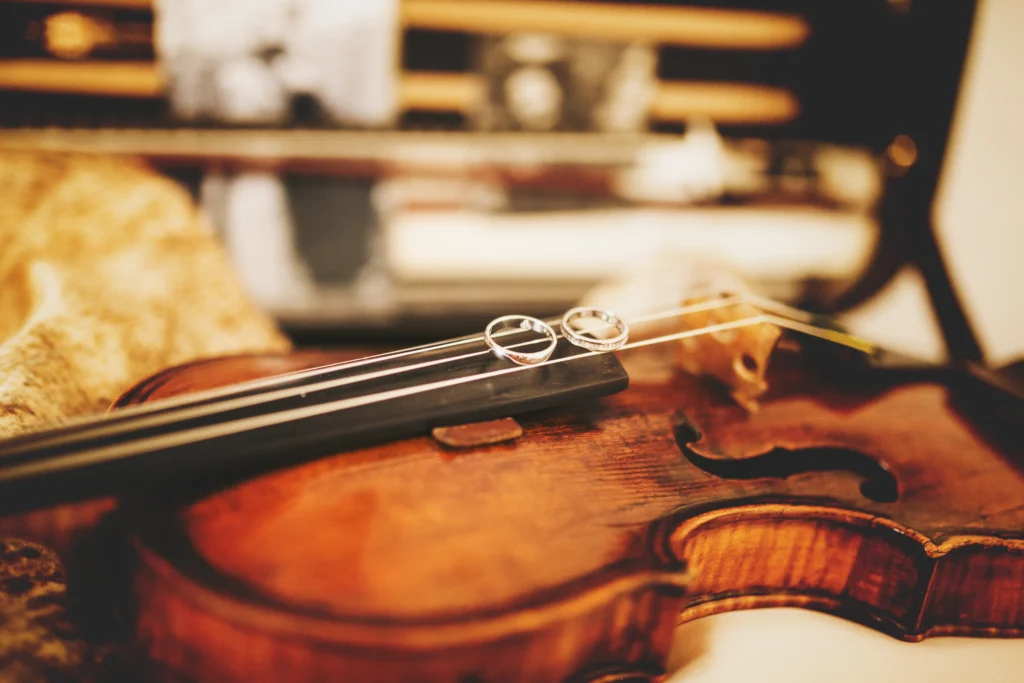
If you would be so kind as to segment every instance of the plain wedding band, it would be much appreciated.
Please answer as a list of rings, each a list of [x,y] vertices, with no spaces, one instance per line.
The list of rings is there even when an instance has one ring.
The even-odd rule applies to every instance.
[[[550,358],[556,347],[558,337],[551,326],[536,318],[522,315],[507,315],[495,319],[490,322],[484,332],[484,338],[486,343],[499,358],[506,358],[519,365],[534,365],[542,363]],[[493,335],[500,330],[508,328],[517,328],[524,331],[532,331],[539,334],[543,334],[548,341],[547,345],[541,350],[532,352],[520,351],[498,344]]]
[[[620,348],[625,345],[629,335],[629,327],[624,321],[612,312],[590,307],[578,307],[569,310],[563,316],[561,322],[561,330],[566,339],[575,345],[594,351],[612,351]],[[597,339],[586,337],[572,325],[574,319],[595,318],[615,328],[618,333],[610,339]]]

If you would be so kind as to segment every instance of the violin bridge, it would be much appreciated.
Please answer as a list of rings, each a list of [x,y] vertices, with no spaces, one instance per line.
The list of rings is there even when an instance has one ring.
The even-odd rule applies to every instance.
[[[779,326],[766,322],[746,327],[682,339],[678,348],[677,359],[679,366],[688,373],[699,376],[711,376],[725,384],[731,391],[732,398],[748,412],[757,412],[759,408],[758,398],[769,389],[765,374],[770,356],[781,335]],[[695,329],[756,317],[761,311],[749,304],[741,304],[687,315],[683,320],[687,327]],[[687,300],[683,305],[694,304],[696,300]]]

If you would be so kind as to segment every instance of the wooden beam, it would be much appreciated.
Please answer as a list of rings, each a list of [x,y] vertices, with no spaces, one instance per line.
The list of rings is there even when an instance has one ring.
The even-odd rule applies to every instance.
[[[780,124],[794,119],[800,112],[799,102],[791,92],[784,89],[750,84],[668,81],[659,83],[650,110],[650,118],[660,121],[680,121],[692,117],[706,117],[723,124],[765,125]],[[163,96],[163,83],[160,71],[152,62],[64,62],[48,60],[2,60],[0,64],[0,89],[39,92],[79,94],[136,98],[155,98]],[[483,82],[478,75],[460,73],[404,72],[399,87],[399,109],[427,111],[468,113],[483,95]]]
[[[701,48],[744,50],[777,50],[797,47],[806,41],[811,29],[802,16],[768,12],[680,6],[673,7],[593,3],[550,0],[405,0],[401,3],[402,23],[407,27],[489,34],[505,34],[513,32],[541,32],[618,42],[641,41],[656,44],[670,44]]]
[[[639,42],[727,50],[784,50],[798,47],[806,41],[811,28],[803,16],[773,12],[685,6],[668,7],[653,5],[613,4],[560,0],[402,0],[400,6],[402,27],[496,35],[517,32],[539,32],[617,42]],[[60,0],[60,4],[81,7],[107,7],[131,9],[151,9],[153,0]],[[14,0],[22,2],[31,2],[40,0]]]
[[[37,3],[57,5],[54,11],[60,11],[65,7],[88,8],[102,8],[144,10],[152,10],[153,0],[5,0],[9,3],[15,3],[32,4]]]
[[[50,60],[14,59],[0,61],[0,89],[23,91],[153,99],[163,95],[163,78],[153,62],[90,61],[86,62],[67,62]]]

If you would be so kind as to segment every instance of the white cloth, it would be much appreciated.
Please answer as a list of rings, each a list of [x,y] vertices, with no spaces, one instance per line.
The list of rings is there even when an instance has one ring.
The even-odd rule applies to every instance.
[[[334,123],[364,126],[388,126],[398,113],[399,0],[160,0],[156,0],[156,51],[167,82],[167,94],[174,113],[182,119],[211,119],[228,123],[279,124],[287,123],[294,95],[310,95]]]

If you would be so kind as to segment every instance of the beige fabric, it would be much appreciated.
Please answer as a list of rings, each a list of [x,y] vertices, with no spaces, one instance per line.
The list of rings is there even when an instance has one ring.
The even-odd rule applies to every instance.
[[[136,163],[101,158],[7,153],[0,154],[0,436],[11,435],[76,415],[104,410],[126,388],[161,369],[202,357],[255,351],[286,350],[287,342],[270,320],[249,302],[232,272],[226,256],[182,187]]]
[[[85,683],[113,681],[115,673],[127,670],[121,665],[117,648],[107,643],[87,643],[67,612],[67,589],[63,565],[51,551],[43,546],[12,539],[0,539],[0,661],[0,681],[19,683],[74,681]]]
[[[138,164],[108,159],[0,153],[0,437],[36,429],[74,415],[103,411],[127,388],[161,369],[199,358],[241,352],[286,350],[289,345],[270,320],[250,303],[235,278],[226,257],[183,189]],[[44,548],[0,537],[0,681],[121,680],[109,643],[86,645],[66,617],[64,578],[57,558]]]

